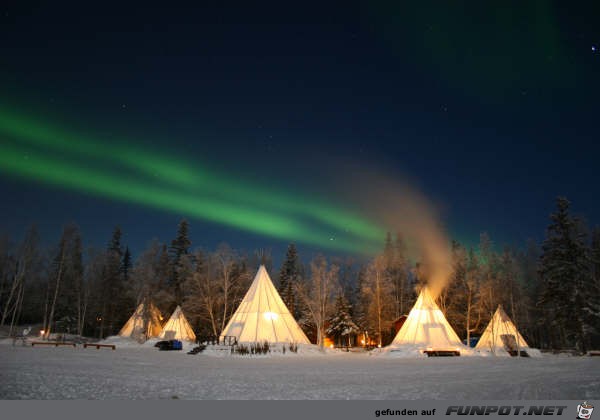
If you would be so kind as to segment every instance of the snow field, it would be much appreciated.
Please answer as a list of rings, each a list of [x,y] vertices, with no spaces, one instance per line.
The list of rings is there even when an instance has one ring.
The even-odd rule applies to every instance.
[[[539,358],[471,357],[437,358],[410,358],[379,357],[375,354],[336,352],[328,354],[317,353],[251,357],[216,357],[209,354],[187,355],[185,351],[162,352],[147,346],[118,347],[117,350],[61,347],[41,347],[0,345],[0,399],[262,399],[574,399],[594,399],[600,395],[600,357],[563,357],[547,356]]]

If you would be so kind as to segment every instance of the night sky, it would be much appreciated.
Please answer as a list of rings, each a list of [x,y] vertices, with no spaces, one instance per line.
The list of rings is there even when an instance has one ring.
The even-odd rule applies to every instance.
[[[279,259],[289,241],[297,241],[304,253],[352,254],[369,253],[381,244],[388,225],[339,191],[353,189],[348,180],[365,170],[411,184],[433,202],[450,237],[475,245],[484,230],[498,246],[508,244],[523,247],[529,237],[541,241],[556,195],[570,198],[574,213],[585,216],[591,226],[600,224],[599,171],[600,26],[598,2],[505,2],[492,5],[481,2],[345,3],[343,7],[297,3],[295,7],[208,5],[182,9],[163,2],[159,7],[58,5],[5,1],[0,8],[0,230],[18,240],[29,223],[37,222],[44,244],[57,243],[63,224],[73,220],[80,225],[87,245],[105,246],[116,223],[124,230],[124,241],[137,255],[152,238],[170,242],[182,217],[190,220],[192,244],[211,249],[223,240],[239,250],[269,249]]]

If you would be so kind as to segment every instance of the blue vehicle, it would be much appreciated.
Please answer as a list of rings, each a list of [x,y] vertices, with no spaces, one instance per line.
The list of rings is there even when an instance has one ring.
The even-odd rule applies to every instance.
[[[468,347],[474,348],[477,344],[480,338],[481,337],[477,336],[475,337],[470,337],[469,343],[467,344],[467,340],[466,339],[462,340],[463,344],[467,345],[468,345]]]
[[[182,350],[182,342],[179,340],[164,340],[166,341],[161,341],[157,342],[154,346],[159,348],[158,349],[162,351],[175,350]]]

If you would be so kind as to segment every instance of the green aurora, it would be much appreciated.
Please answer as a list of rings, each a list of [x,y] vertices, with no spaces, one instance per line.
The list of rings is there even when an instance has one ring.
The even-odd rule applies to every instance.
[[[215,171],[200,167],[196,163],[164,153],[146,151],[131,141],[110,143],[93,140],[0,108],[0,131],[3,135],[0,170],[8,174],[59,187],[178,213],[283,240],[293,240],[330,249],[360,254],[371,253],[378,249],[386,230],[374,222],[353,212],[304,195],[292,194],[237,180]]]

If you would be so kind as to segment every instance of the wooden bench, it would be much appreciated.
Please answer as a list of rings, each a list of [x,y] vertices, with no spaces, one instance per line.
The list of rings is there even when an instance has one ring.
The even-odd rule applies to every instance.
[[[429,357],[451,357],[460,356],[460,352],[459,351],[447,350],[425,350],[424,353]]]
[[[92,347],[96,347],[96,349],[105,348],[110,348],[113,350],[117,349],[116,348],[116,346],[111,344],[107,344],[91,343],[84,343],[84,348]]]
[[[32,347],[36,345],[52,345],[56,347],[61,346],[69,346],[76,347],[76,344],[74,343],[62,342],[44,341],[38,342],[40,341],[35,341],[31,343]]]

